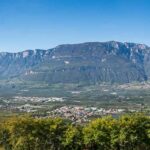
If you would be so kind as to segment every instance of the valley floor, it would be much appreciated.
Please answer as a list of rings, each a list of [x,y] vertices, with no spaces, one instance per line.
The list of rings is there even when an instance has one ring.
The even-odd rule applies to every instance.
[[[20,81],[4,81],[0,83],[0,111],[1,117],[8,117],[12,114],[27,114],[25,113],[31,114],[35,116],[42,117],[61,117],[67,119],[69,119],[74,122],[87,122],[93,118],[102,117],[102,116],[111,115],[117,117],[125,113],[142,112],[149,114],[150,110],[150,82],[144,83],[136,83],[120,85],[111,85],[107,84],[95,85],[86,86],[88,85],[70,84],[59,84],[49,85],[42,83],[28,83],[24,84]]]

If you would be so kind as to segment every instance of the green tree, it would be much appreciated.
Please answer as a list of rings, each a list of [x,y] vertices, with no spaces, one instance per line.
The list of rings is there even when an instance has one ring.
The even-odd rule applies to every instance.
[[[82,149],[83,144],[82,141],[82,128],[80,126],[76,126],[76,127],[72,125],[68,125],[67,129],[64,134],[63,141],[63,143],[62,141],[65,150],[78,150]]]
[[[116,122],[112,117],[105,117],[103,118],[97,119],[91,122],[86,126],[83,128],[83,132],[84,142],[86,148],[92,150],[110,150],[111,148],[111,132]]]
[[[10,141],[9,140],[10,136],[9,131],[6,127],[8,125],[5,123],[2,124],[1,122],[0,127],[0,148],[4,148],[6,150],[10,150],[11,148]]]
[[[123,150],[149,150],[150,148],[150,133],[149,135],[150,127],[150,121],[149,117],[145,116],[141,114],[134,114],[132,115],[126,115],[122,116],[119,120],[119,125],[120,129],[118,137],[118,141],[116,140],[120,145],[120,149]]]
[[[93,120],[85,125],[81,126],[80,125],[76,126],[71,124],[71,123],[59,118],[35,118],[28,116],[17,117],[13,117],[9,119],[4,122],[0,123],[0,149],[11,150],[80,150],[84,149],[89,150],[150,150],[150,117],[142,114],[132,114],[130,115],[124,115],[118,119],[114,119],[111,117],[105,117]]]

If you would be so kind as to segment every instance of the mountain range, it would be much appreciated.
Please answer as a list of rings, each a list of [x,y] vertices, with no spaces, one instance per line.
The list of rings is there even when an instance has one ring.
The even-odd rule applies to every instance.
[[[107,42],[91,42],[76,44],[66,44],[57,46],[54,48],[46,50],[41,49],[31,50],[26,50],[22,52],[15,53],[1,52],[0,55],[0,79],[15,79],[13,78],[21,79],[25,81],[38,81],[47,83],[51,84],[56,83],[78,83],[95,84],[99,84],[104,82],[109,83],[128,83],[136,81],[142,82],[148,80],[150,77],[150,48],[146,45],[142,44],[130,43],[124,43],[113,41]]]

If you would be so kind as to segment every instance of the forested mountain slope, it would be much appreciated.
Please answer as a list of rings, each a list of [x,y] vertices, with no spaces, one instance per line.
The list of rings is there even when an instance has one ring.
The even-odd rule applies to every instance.
[[[124,43],[112,41],[108,42],[90,42],[78,44],[68,44],[60,45],[54,48],[46,50],[36,49],[38,50],[28,50],[21,52],[16,53],[12,53],[0,52],[0,79],[4,79],[19,78],[25,80],[40,81],[48,83],[77,83],[96,84],[104,82],[115,83],[129,83],[133,81],[146,81],[150,76],[150,48],[144,44]]]

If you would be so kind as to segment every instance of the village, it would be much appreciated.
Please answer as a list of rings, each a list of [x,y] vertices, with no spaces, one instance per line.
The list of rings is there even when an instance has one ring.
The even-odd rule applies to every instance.
[[[91,120],[93,118],[101,117],[107,115],[116,115],[121,114],[126,111],[124,110],[126,109],[111,109],[113,108],[107,109],[103,108],[91,107],[75,106],[65,106],[58,108],[52,111],[46,113],[49,113],[50,117],[61,117],[65,119],[68,119],[75,123],[82,123],[87,122]]]
[[[81,105],[81,101],[69,101],[63,97],[32,97],[14,96],[16,97],[8,98],[4,98],[0,97],[0,110],[2,113],[5,112],[9,112],[19,114],[28,114],[32,115],[36,117],[41,117],[54,118],[61,117],[61,118],[69,120],[74,123],[83,123],[88,122],[94,118],[99,118],[103,116],[107,116],[110,115],[114,117],[117,117],[125,113],[139,112],[146,106],[139,104],[135,105],[135,107],[124,106],[124,107],[117,105],[119,106],[114,106],[111,104],[107,106],[104,106],[100,104],[98,105],[94,105],[94,101],[91,105],[87,105],[86,103]],[[126,97],[127,101],[129,97]],[[125,99],[125,97],[120,98]]]

